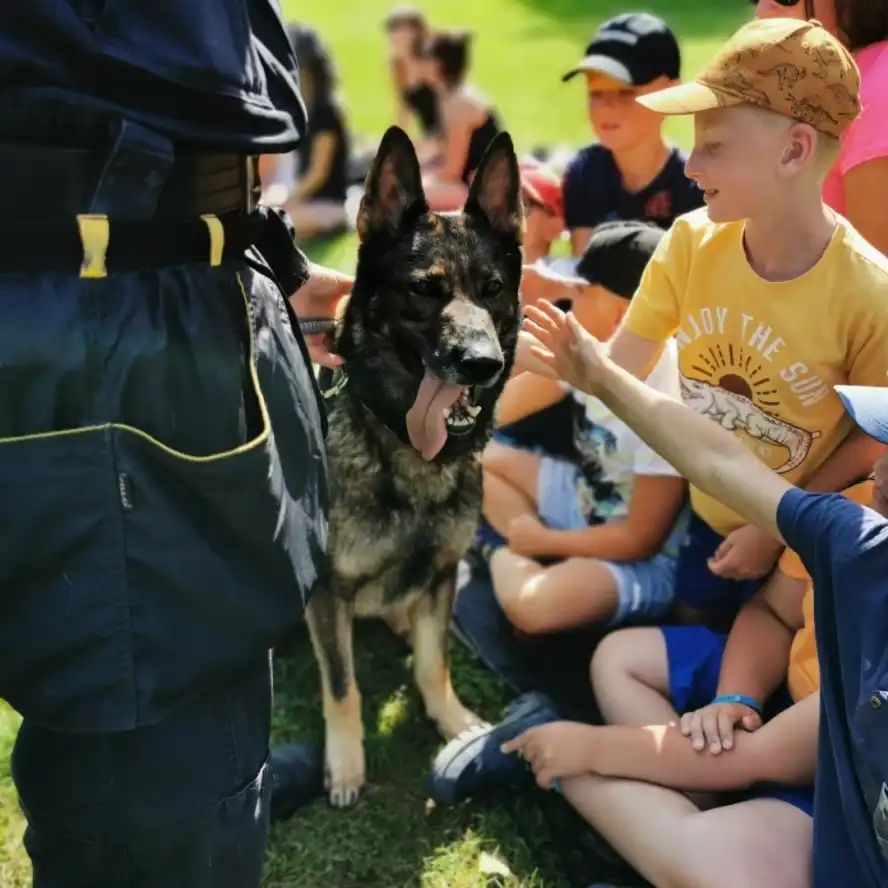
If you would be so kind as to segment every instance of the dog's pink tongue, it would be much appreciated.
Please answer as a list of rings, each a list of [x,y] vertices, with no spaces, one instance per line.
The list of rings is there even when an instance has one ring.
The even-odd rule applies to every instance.
[[[427,371],[419,387],[415,402],[407,414],[406,420],[408,435],[413,446],[427,460],[433,459],[445,444],[447,435],[444,416],[444,411],[453,405],[463,391],[463,387],[446,383],[441,379]]]

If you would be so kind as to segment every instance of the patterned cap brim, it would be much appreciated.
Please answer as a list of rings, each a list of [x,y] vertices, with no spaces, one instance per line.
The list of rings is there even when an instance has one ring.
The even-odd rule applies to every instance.
[[[685,115],[737,104],[741,104],[743,100],[733,95],[712,88],[698,81],[694,81],[660,90],[649,94],[636,97],[636,101],[655,112],[666,115]]]

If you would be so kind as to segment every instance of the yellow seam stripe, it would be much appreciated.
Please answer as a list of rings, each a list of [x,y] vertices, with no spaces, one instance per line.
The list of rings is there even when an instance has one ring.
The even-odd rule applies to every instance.
[[[0,438],[0,445],[65,437],[74,435],[92,433],[113,429],[133,434],[147,441],[172,457],[191,463],[200,464],[212,463],[241,454],[249,452],[261,446],[268,440],[270,433],[270,417],[265,399],[260,388],[255,360],[255,346],[252,316],[249,302],[241,276],[237,274],[237,279],[243,298],[247,321],[250,327],[249,346],[249,363],[251,383],[259,405],[263,429],[258,436],[234,449],[220,453],[203,456],[196,456],[184,453],[171,448],[140,429],[123,423],[107,423],[60,431],[38,433],[29,435]]]
[[[224,227],[218,217],[212,214],[205,214],[200,217],[206,225],[208,229],[210,241],[210,265],[215,267],[220,265],[222,261],[225,239]]]
[[[90,215],[85,214],[76,216],[83,248],[83,258],[79,276],[83,278],[103,278],[107,276],[106,265],[106,258],[110,235],[110,225],[107,217],[103,215]]]

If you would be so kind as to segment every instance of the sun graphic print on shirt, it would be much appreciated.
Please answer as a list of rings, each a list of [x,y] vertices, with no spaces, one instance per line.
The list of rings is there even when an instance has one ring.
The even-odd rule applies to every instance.
[[[679,352],[681,395],[685,403],[731,432],[742,433],[753,451],[774,471],[783,474],[791,472],[803,464],[821,433],[818,429],[807,429],[798,424],[800,411],[813,407],[831,394],[831,386],[802,361],[782,359],[789,350],[785,341],[766,324],[758,323],[752,315],[716,308],[704,307],[687,316],[676,336]]]

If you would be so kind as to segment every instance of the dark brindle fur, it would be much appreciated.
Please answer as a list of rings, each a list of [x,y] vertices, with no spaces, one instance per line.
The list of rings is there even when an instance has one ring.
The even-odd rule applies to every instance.
[[[481,453],[492,432],[494,405],[511,371],[520,323],[518,289],[521,271],[519,173],[510,137],[502,133],[492,143],[474,179],[463,213],[443,216],[428,212],[414,147],[400,128],[387,131],[368,179],[357,223],[361,240],[354,289],[337,338],[336,349],[346,361],[347,384],[328,400],[329,419],[328,448],[332,490],[329,581],[312,596],[307,617],[322,677],[328,790],[334,806],[353,805],[365,778],[362,720],[352,654],[352,618],[378,615],[410,639],[414,652],[415,678],[429,715],[448,738],[478,721],[455,697],[445,654],[458,562],[472,541],[482,502]],[[438,453],[444,412],[432,406],[430,425],[419,422],[411,439],[407,417],[416,402],[424,404],[421,383],[426,376],[430,389],[445,383],[468,396],[456,404],[447,422],[448,436]]]

